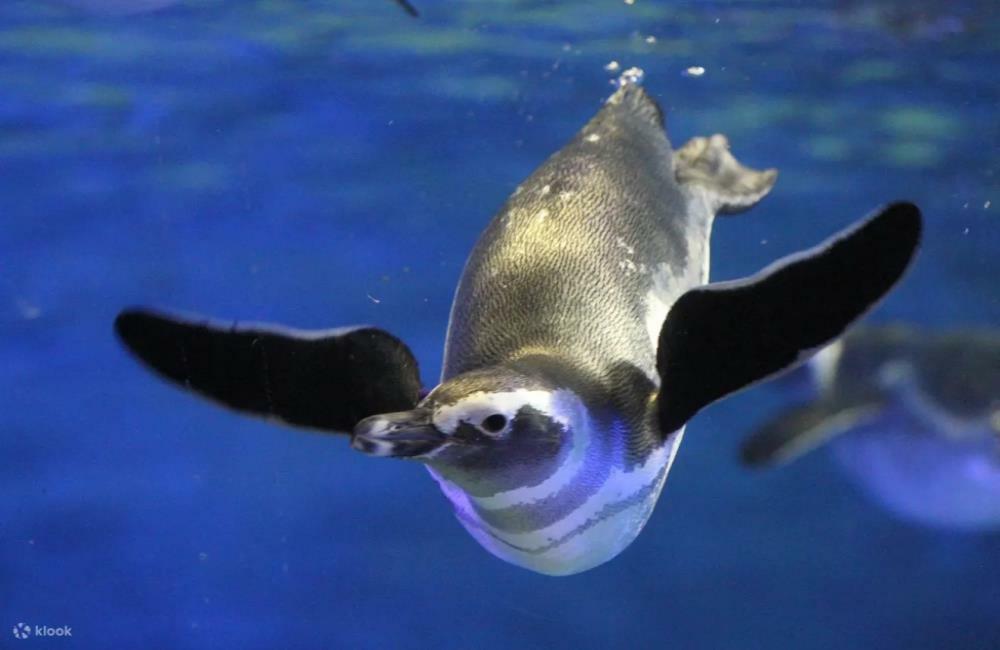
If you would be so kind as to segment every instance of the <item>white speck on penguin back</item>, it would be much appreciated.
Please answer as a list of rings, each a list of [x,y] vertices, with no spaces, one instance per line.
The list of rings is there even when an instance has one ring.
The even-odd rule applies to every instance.
[[[623,88],[628,85],[633,84],[640,85],[644,77],[644,71],[640,68],[635,66],[625,70],[618,78],[618,83],[619,87]],[[620,102],[620,97],[619,93],[615,93],[608,101],[612,103],[617,103],[614,98],[618,97]]]

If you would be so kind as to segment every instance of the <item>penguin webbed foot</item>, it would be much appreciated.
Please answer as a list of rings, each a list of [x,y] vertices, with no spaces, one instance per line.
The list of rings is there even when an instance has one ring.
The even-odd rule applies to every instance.
[[[750,209],[768,194],[775,184],[778,173],[776,169],[758,170],[743,166],[730,152],[728,139],[719,133],[710,137],[695,137],[675,152],[674,165],[675,178],[679,184],[697,187],[706,193],[715,211],[721,214],[734,214]]]
[[[656,366],[662,380],[657,408],[661,432],[665,435],[678,429],[704,406],[754,383],[797,366],[834,339],[869,310],[895,285],[909,266],[919,243],[922,228],[919,208],[909,203],[895,203],[880,210],[873,216],[841,232],[814,248],[782,259],[749,278],[706,285],[684,293],[671,308],[659,334]]]
[[[158,375],[182,387],[236,411],[274,419],[295,426],[331,432],[350,433],[357,422],[371,415],[410,409],[416,405],[421,388],[417,363],[405,343],[378,328],[364,327],[322,331],[305,331],[260,324],[244,326],[212,322],[206,319],[178,317],[145,309],[131,309],[121,312],[113,324],[117,335],[131,353]]]

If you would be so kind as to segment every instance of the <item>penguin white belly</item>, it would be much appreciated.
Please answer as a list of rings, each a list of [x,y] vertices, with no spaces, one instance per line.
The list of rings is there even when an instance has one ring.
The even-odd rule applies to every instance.
[[[914,420],[909,414],[890,411],[864,427],[837,438],[833,443],[834,454],[840,465],[857,484],[891,511],[906,519],[930,526],[973,530],[1000,527],[1000,463],[990,430],[972,434],[969,441],[957,441],[934,429],[922,429],[926,423]]]
[[[563,486],[542,484],[533,490],[523,488],[513,491],[511,497],[519,500],[511,504],[503,494],[484,498],[473,496],[429,467],[430,472],[454,507],[456,516],[470,534],[485,548],[498,558],[543,574],[558,576],[579,573],[608,561],[624,550],[641,531],[652,512],[683,436],[683,428],[648,455],[642,464],[627,468],[621,457],[611,463],[611,469],[603,476],[594,469],[598,465],[608,466],[609,461],[600,454],[587,454],[596,462],[582,462],[568,483]],[[559,491],[566,492],[590,492],[586,498],[551,524],[529,530],[510,530],[492,515],[510,507],[545,509]]]

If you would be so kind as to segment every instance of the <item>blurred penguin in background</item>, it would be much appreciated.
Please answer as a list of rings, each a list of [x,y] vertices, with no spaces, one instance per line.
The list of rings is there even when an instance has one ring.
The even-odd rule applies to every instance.
[[[974,330],[924,331],[901,325],[882,327],[859,327],[825,349],[786,380],[787,387],[808,391],[812,399],[780,413],[745,441],[742,450],[743,463],[755,467],[782,465],[821,445],[830,444],[837,461],[857,484],[893,513],[908,520],[935,527],[970,529],[1000,529],[1000,331]]]

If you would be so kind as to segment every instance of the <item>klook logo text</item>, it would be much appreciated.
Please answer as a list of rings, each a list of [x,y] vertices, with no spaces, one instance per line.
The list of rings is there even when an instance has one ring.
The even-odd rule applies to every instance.
[[[57,627],[42,625],[30,626],[22,622],[14,626],[12,631],[14,636],[19,639],[26,639],[32,636],[39,637],[72,637],[72,627],[64,625]]]

